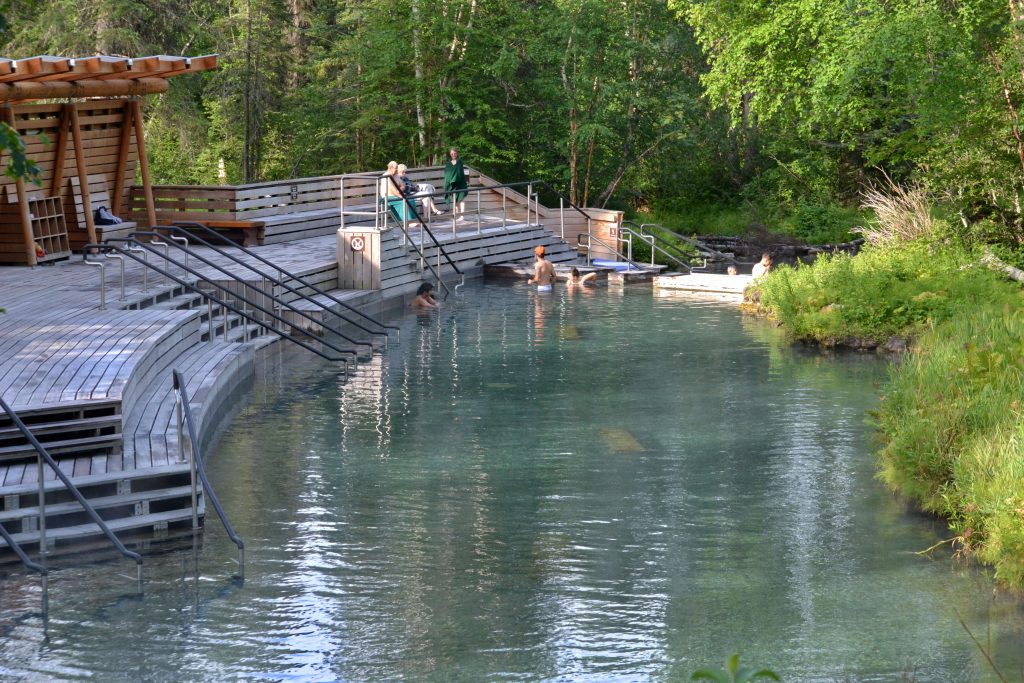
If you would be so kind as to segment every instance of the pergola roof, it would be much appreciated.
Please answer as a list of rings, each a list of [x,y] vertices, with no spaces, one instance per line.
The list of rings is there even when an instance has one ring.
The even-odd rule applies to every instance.
[[[138,95],[167,91],[166,78],[209,70],[217,68],[217,55],[190,57],[160,55],[135,58],[104,56],[69,58],[44,55],[17,60],[0,59],[0,102],[73,97],[92,97]]]

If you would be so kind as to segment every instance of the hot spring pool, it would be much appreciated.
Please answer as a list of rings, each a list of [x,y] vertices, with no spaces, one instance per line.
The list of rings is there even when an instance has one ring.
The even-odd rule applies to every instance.
[[[886,376],[885,362],[873,356],[823,353],[787,346],[770,325],[741,317],[734,306],[655,297],[645,288],[538,295],[524,285],[477,284],[436,313],[398,313],[402,341],[342,385],[338,368],[295,353],[276,366],[272,347],[250,406],[237,418],[209,459],[210,476],[248,549],[247,578],[243,587],[229,581],[235,552],[214,518],[197,552],[176,551],[147,559],[145,596],[134,599],[117,563],[62,570],[52,578],[50,622],[29,614],[39,580],[8,577],[0,604],[0,679],[15,681],[367,681],[424,680],[675,681],[738,652],[746,663],[774,669],[787,681],[895,681],[996,681],[959,620],[966,622],[1010,677],[1024,665],[1024,602],[994,591],[986,572],[952,563],[942,552],[930,559],[914,554],[946,536],[944,526],[909,510],[876,482],[866,417]]]

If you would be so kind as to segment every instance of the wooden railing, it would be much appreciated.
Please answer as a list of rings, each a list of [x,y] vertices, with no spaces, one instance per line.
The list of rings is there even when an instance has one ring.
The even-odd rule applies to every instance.
[[[219,222],[246,221],[259,222],[277,215],[340,209],[341,174],[243,185],[153,185],[153,193],[158,224],[168,224],[178,221]],[[345,206],[373,206],[377,195],[379,175],[361,174],[357,176],[345,176]],[[440,193],[443,189],[443,166],[410,169],[409,176],[415,182],[432,184]],[[129,217],[145,223],[145,203],[141,187],[133,186],[129,199]],[[525,217],[526,198],[524,194],[504,189],[506,206]],[[502,190],[485,192],[481,198],[481,210],[494,210],[502,206]],[[469,167],[469,186],[499,184]],[[476,199],[470,198],[467,210],[475,211]],[[546,215],[546,209],[540,207],[541,216]]]
[[[243,185],[172,185],[152,186],[158,224],[164,225],[181,221],[195,221],[222,228],[232,224],[257,226],[289,220],[298,221],[321,214],[341,211],[341,174]],[[469,220],[476,213],[502,215],[511,222],[526,221],[528,204],[551,232],[575,245],[578,234],[590,232],[604,240],[612,240],[622,221],[622,212],[586,208],[586,215],[574,209],[529,204],[525,187],[510,188],[505,187],[470,193],[465,200]],[[379,190],[380,173],[345,175],[345,209],[374,211]],[[410,169],[409,176],[415,183],[431,183],[439,193],[443,191],[443,165]],[[131,187],[128,217],[145,223],[146,209],[141,187]],[[472,188],[496,186],[502,183],[468,166],[468,185]],[[451,218],[450,214],[433,220],[442,225]]]

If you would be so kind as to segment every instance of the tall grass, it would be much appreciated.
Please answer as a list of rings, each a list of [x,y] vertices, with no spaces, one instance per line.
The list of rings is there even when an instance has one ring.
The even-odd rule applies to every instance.
[[[888,484],[919,502],[923,508],[948,518],[961,548],[995,567],[996,577],[1008,584],[1024,587],[1024,348],[1024,309],[1019,305],[982,303],[936,326],[921,338],[920,346],[925,352],[914,354],[892,372],[892,380],[874,417],[882,441],[880,477]]]
[[[883,184],[870,186],[862,194],[862,207],[873,212],[875,217],[869,226],[857,228],[853,231],[862,234],[868,243],[874,245],[884,245],[917,240],[930,237],[935,233],[936,223],[931,216],[932,204],[926,190],[917,184],[899,185],[886,176]]]

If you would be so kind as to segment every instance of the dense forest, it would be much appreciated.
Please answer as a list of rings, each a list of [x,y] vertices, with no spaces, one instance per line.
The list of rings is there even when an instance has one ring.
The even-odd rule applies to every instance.
[[[1024,144],[1018,112],[1024,95],[1024,29],[1020,0],[918,0],[835,2],[824,0],[620,0],[546,0],[394,0],[380,4],[338,0],[94,0],[19,0],[4,7],[3,56],[114,54],[220,54],[218,71],[174,82],[170,93],[148,102],[147,132],[156,183],[244,182],[382,168],[393,157],[412,166],[437,163],[447,146],[458,146],[469,163],[501,179],[545,178],[580,204],[683,214],[707,207],[800,235],[846,225],[864,187],[881,179],[921,183],[949,212],[950,219],[1006,243],[1019,241]]]

